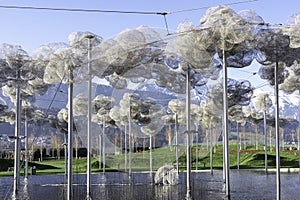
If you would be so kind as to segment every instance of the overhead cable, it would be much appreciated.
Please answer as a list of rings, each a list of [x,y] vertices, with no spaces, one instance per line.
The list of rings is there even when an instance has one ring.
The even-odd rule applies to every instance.
[[[160,12],[142,11],[131,11],[113,10],[109,10],[93,9],[89,9],[71,8],[60,8],[44,7],[26,6],[20,6],[4,5],[0,5],[0,8],[7,9],[14,9],[33,10],[39,10],[56,11],[75,12],[81,12],[100,13],[108,13],[127,14],[133,14],[152,15],[165,15],[169,13],[164,12]]]
[[[207,9],[213,6],[206,6],[202,7],[189,9],[180,10],[167,13],[169,14],[173,14],[185,12],[189,12],[205,9]],[[234,3],[223,4],[221,5],[225,5],[227,6],[240,4],[254,2],[259,0],[245,0],[247,1],[232,2]]]
[[[46,111],[46,116],[48,113],[48,112],[50,109],[52,105],[55,100],[55,98],[57,94],[60,90],[60,88],[62,84],[63,79],[65,75],[64,73],[63,77],[60,82],[54,94],[53,98],[52,98],[48,107]]]
[[[32,10],[38,10],[57,11],[73,12],[100,13],[107,13],[126,14],[132,14],[151,15],[161,15],[165,16],[165,15],[178,13],[195,11],[208,8],[212,6],[208,6],[196,8],[181,10],[169,12],[155,11],[134,11],[114,10],[109,10],[95,9],[91,9],[71,8],[60,8],[46,7],[26,6],[5,5],[0,5],[0,8],[5,9],[13,9]],[[259,0],[245,0],[247,1],[242,1],[225,4],[222,4],[227,6],[231,5],[234,5],[258,1]]]
[[[164,22],[169,35],[169,30],[166,15],[170,14],[174,14],[178,13],[195,11],[209,8],[212,6],[208,6],[196,8],[181,10],[171,12],[167,12],[143,11],[133,11],[113,10],[92,9],[71,8],[60,8],[46,7],[26,6],[3,5],[2,5],[0,5],[0,9],[11,9],[32,10],[38,10],[55,11],[76,12],[97,13],[105,13],[126,14],[130,14],[151,15],[162,15],[164,18]],[[223,5],[233,5],[257,1],[259,0],[245,0],[247,1],[242,1],[225,4]]]

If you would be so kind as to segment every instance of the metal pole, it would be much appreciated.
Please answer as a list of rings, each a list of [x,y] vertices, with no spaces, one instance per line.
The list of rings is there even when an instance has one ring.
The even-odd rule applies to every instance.
[[[269,140],[270,152],[274,151],[271,149],[273,149],[272,146],[272,126],[269,130]]]
[[[282,131],[280,131],[281,133],[281,149],[284,150],[285,149],[284,138],[284,128],[283,128],[278,129]]]
[[[91,148],[92,128],[92,124],[91,120],[92,116],[92,91],[92,79],[91,70],[92,72],[91,65],[91,40],[93,37],[94,36],[89,36],[88,38],[87,36],[88,42],[88,114],[87,119],[88,117],[87,132],[87,199],[91,199],[91,154],[92,156]],[[99,165],[100,167],[100,163],[99,161]]]
[[[41,145],[40,154],[40,162],[42,162],[43,158],[43,138],[41,137],[40,141]]]
[[[266,125],[267,127],[266,122],[266,108],[264,108],[264,113],[263,111],[264,119],[264,144],[265,160],[265,173],[268,174],[268,163],[267,148],[267,129]]]
[[[258,150],[258,125],[256,125],[256,131],[255,138],[255,142],[256,150]]]
[[[123,136],[121,126],[116,130],[119,130],[120,137],[120,141],[119,139],[120,143],[119,141],[121,152],[120,152],[122,156],[123,152],[122,153],[123,146],[123,138],[122,134]]]
[[[153,172],[152,166],[153,168],[152,155],[152,137],[151,133],[149,137],[150,139],[150,144],[149,148],[150,152],[150,175],[152,175],[152,170]]]
[[[299,169],[298,173],[300,174],[300,147],[299,149],[300,143],[300,129],[299,126],[297,130],[298,140],[298,149],[297,147],[299,154]]]
[[[190,122],[191,124],[190,115],[190,75],[189,68],[186,72],[186,118],[187,122],[186,127],[186,161],[187,169],[186,167],[187,189],[187,199],[190,199],[191,197],[191,182],[190,178],[191,174],[191,159],[190,136]]]
[[[224,185],[223,184],[223,189],[225,192],[226,187],[225,189],[226,181],[226,176],[225,169],[226,171],[225,162],[225,147],[224,149],[225,145],[225,137],[224,130],[221,130],[222,138],[222,148],[223,146],[222,151],[222,155],[223,163],[222,161],[223,167],[222,172],[223,172],[222,176]],[[223,124],[222,125],[223,127]]]
[[[65,176],[67,176],[67,170],[68,172],[67,167],[67,161],[68,163],[67,158],[67,153],[68,155],[67,150],[67,135],[65,132],[64,137],[64,163],[65,167],[64,165],[65,169]]]
[[[176,137],[175,135],[176,139],[176,142],[175,140],[176,144],[176,161],[177,175],[179,172],[179,157],[178,152],[179,154],[178,149],[178,116],[179,115],[175,114],[175,131]]]
[[[99,163],[99,169],[101,169],[101,164],[102,156],[102,152],[101,148],[102,144],[102,134],[99,134],[98,139],[98,147],[99,153],[98,157]]]
[[[239,122],[238,121],[236,122],[237,126],[237,168],[239,171],[240,167],[240,141],[239,126]]]
[[[278,62],[276,59],[275,68],[275,73],[274,71],[275,77],[275,125],[276,143],[276,182],[277,200],[280,200],[281,198],[281,194],[280,187],[281,189],[280,183],[281,185],[280,176],[280,144],[279,125],[279,96],[278,71]]]
[[[124,128],[124,133],[125,131],[124,135],[125,134],[124,138],[125,142],[124,144],[125,148],[124,147],[125,151],[124,153],[125,153],[124,157],[125,163],[125,172],[127,172],[127,127],[125,123]]]
[[[230,197],[230,191],[229,172],[229,154],[228,145],[229,141],[228,136],[228,113],[227,90],[227,67],[225,50],[224,47],[222,51],[223,55],[223,122],[224,146],[224,161],[225,181],[225,186],[226,196]]]
[[[199,132],[198,127],[198,123],[196,123],[196,131],[197,129],[196,136],[196,170],[198,170],[198,159],[199,155],[197,154],[199,154],[198,147],[198,138],[199,140],[198,135],[198,130]]]
[[[20,134],[21,118],[21,97],[20,86],[21,85],[17,84],[16,93],[16,112],[15,131],[15,143],[14,162],[14,194],[15,196],[18,192],[18,189],[20,181],[20,142],[19,138]],[[17,70],[17,79],[19,82],[20,78],[20,70]]]
[[[206,140],[206,150],[209,151],[209,131],[206,127],[205,132],[206,138],[205,136]]]
[[[67,193],[67,198],[68,200],[72,200],[72,191],[73,193],[72,188],[72,167],[73,149],[73,71],[70,67],[69,72],[69,76],[68,95],[68,103],[69,107],[68,112],[68,163],[67,176],[68,174],[67,181],[67,186],[68,184]]]
[[[129,139],[128,143],[129,147],[129,176],[131,179],[132,167],[132,134],[131,119],[131,95],[129,98],[129,120],[128,118],[129,123],[128,127],[129,131]]]
[[[106,166],[105,161],[105,121],[103,122],[102,137],[102,157],[103,169],[103,173],[105,173],[105,166],[106,168],[105,164]]]
[[[300,175],[300,125],[299,123],[297,130],[297,138],[298,144],[297,145],[297,149],[299,153],[299,172],[298,172]],[[299,99],[298,112],[299,112],[298,115],[298,122],[300,119],[300,101]],[[298,92],[300,96],[300,89]]]
[[[297,145],[297,149],[299,152],[299,174],[300,172],[300,125],[299,123],[297,130],[297,141],[298,141]],[[298,106],[298,121],[300,121],[300,101],[299,99]],[[299,96],[300,94],[300,90],[298,90]]]
[[[25,169],[24,176],[27,180],[28,176],[28,124],[27,117],[27,113],[25,113],[25,135],[24,133],[25,139]]]
[[[211,122],[212,120],[210,119],[210,126],[209,124],[210,128],[209,126],[210,132],[210,172],[212,176],[213,174],[213,150],[212,135],[212,122]]]
[[[243,147],[244,151],[246,148],[246,122],[245,125],[243,127],[243,131],[244,135],[243,133],[244,138],[244,142]]]

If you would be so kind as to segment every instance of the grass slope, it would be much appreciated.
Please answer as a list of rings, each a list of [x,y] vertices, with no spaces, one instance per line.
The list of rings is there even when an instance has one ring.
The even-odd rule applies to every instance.
[[[248,146],[246,149],[240,151],[240,168],[245,169],[260,168],[264,168],[265,157],[263,148],[261,145],[256,151],[255,147]],[[166,164],[176,164],[176,152],[174,147],[162,147],[160,148],[153,149],[153,170],[156,170],[160,167]],[[64,160],[47,160],[49,161],[37,162],[29,162],[29,168],[35,166],[38,175],[47,174],[55,174],[64,173],[65,163],[64,165]],[[149,171],[150,167],[150,159],[149,151],[148,151],[133,153],[132,156],[132,171]],[[280,151],[281,167],[284,168],[299,168],[299,151],[292,150],[294,151]],[[106,156],[105,161],[106,171],[125,171],[125,154],[121,155],[110,155]],[[206,146],[198,146],[198,169],[208,169],[210,166],[210,156]],[[223,155],[222,146],[216,146],[213,155],[213,169],[222,169],[223,165]],[[0,176],[9,176],[13,175],[13,171],[7,171],[8,167],[13,167],[13,160],[9,159],[0,159]],[[86,173],[87,164],[86,158],[75,160],[73,160],[73,173]],[[237,168],[237,146],[234,144],[230,144],[230,168]],[[184,170],[186,166],[185,146],[179,146],[179,156],[180,169]],[[268,168],[276,168],[276,156],[274,151],[272,152],[268,151]],[[92,172],[101,172],[102,170],[103,160],[100,164],[100,169],[99,167],[99,162],[98,158],[92,158]],[[196,169],[196,148],[195,145],[192,149],[192,169]],[[129,167],[129,154],[127,154],[127,171]],[[23,174],[24,170],[21,170],[21,175]]]

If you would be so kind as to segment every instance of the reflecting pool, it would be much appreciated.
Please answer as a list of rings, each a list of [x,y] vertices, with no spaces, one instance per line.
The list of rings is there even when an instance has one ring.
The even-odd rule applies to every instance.
[[[128,173],[120,172],[105,172],[107,173],[92,174],[92,183],[91,187],[92,193],[92,199],[111,200],[126,199],[130,200],[135,199],[141,200],[162,199],[183,200],[186,196],[186,177],[184,172],[179,173],[179,185],[158,185],[152,184],[154,173],[151,177],[149,173],[133,173],[129,178]],[[231,194],[230,199],[260,199],[271,200],[276,199],[276,174],[271,172],[268,176],[261,172],[246,170],[230,170],[230,184]],[[67,189],[67,178],[63,175],[47,175],[43,176],[30,176],[27,181],[21,178],[19,193],[15,199],[26,200],[33,200],[48,199],[46,200],[66,199]],[[227,199],[223,190],[223,180],[222,171],[214,171],[213,175],[206,171],[192,172],[191,181],[192,190],[191,194],[193,199],[211,199],[215,200]],[[294,200],[299,199],[300,193],[300,177],[298,173],[281,173],[281,185],[282,199]],[[73,179],[74,183],[73,188],[74,199],[82,200],[86,199],[86,174],[76,174]],[[13,177],[0,178],[0,199],[12,199],[13,181]]]

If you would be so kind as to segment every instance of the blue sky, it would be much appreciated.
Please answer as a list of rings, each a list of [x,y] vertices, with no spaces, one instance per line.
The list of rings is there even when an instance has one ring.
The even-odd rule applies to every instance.
[[[153,27],[160,27],[165,28],[164,16],[158,15],[115,14],[111,13],[93,13],[33,10],[4,9],[0,8],[1,27],[0,36],[0,43],[20,44],[24,49],[30,53],[41,45],[53,42],[67,42],[67,38],[70,33],[76,31],[89,31],[99,35],[106,39],[110,38],[127,28],[135,28],[141,25],[145,25]],[[223,4],[228,4],[243,1],[241,0],[201,0],[186,0],[182,1],[172,0],[77,0],[62,0],[58,1],[48,0],[1,0],[0,5],[30,6],[41,7],[66,8],[98,9],[105,10],[140,11],[171,12],[188,9],[198,8]],[[260,0],[251,2],[229,6],[237,12],[242,10],[249,9],[253,10],[267,22],[272,23],[286,23],[289,16],[300,12],[300,1],[292,0]],[[186,19],[190,20],[197,25],[207,9],[201,9],[196,11],[175,13],[166,16],[168,25],[170,30],[175,30],[180,22]],[[240,74],[241,78],[247,78],[250,74],[242,71],[252,71],[257,69],[257,65],[251,68],[240,70]],[[256,79],[257,84],[264,81]]]
[[[31,52],[39,46],[45,44],[52,42],[66,41],[69,34],[74,31],[91,31],[107,39],[127,28],[134,28],[142,25],[146,25],[154,27],[165,27],[163,16],[157,15],[132,15],[126,14],[92,13],[67,12],[57,11],[15,10],[17,9],[0,9],[1,26],[0,37],[0,43],[20,44],[26,51]],[[73,8],[134,11],[163,11],[167,12],[230,3],[241,1],[241,0],[234,1],[207,0],[187,0],[183,1],[167,0],[71,0],[63,0],[59,1],[47,0],[1,0],[0,5],[36,6],[40,7]],[[293,0],[276,1],[270,0],[261,0],[252,2],[229,6],[236,11],[247,9],[251,9],[257,12],[266,22],[275,23],[285,23],[290,15],[300,12],[300,2]],[[179,22],[188,19],[192,21],[197,25],[199,24],[199,19],[203,16],[206,9],[203,9],[191,12],[185,12],[167,15],[167,21],[170,29],[175,30]]]

